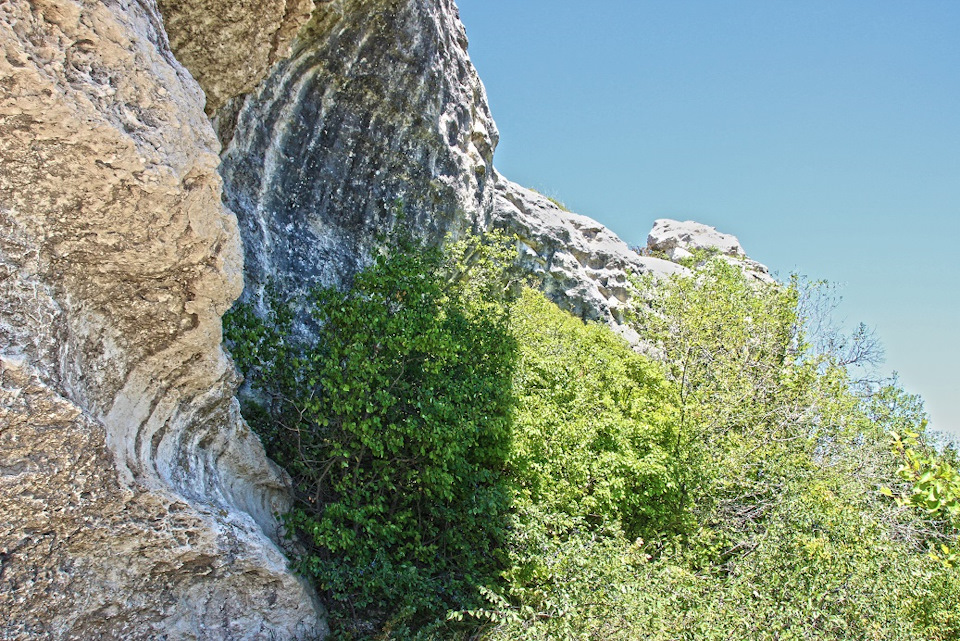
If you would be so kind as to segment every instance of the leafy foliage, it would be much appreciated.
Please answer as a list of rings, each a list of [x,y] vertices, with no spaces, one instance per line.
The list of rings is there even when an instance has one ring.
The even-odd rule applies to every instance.
[[[631,538],[674,528],[687,508],[683,496],[684,468],[682,459],[674,455],[677,413],[670,399],[670,390],[660,366],[633,351],[605,325],[587,324],[560,310],[537,292],[527,288],[512,309],[511,331],[521,350],[513,384],[518,398],[511,468],[521,494],[544,510],[623,530]]]
[[[521,628],[532,634],[538,629],[551,638],[577,637],[584,630],[579,619],[609,612],[619,599],[622,584],[610,579],[608,565],[629,572],[631,563],[644,557],[642,537],[682,530],[689,507],[684,501],[683,487],[688,478],[682,457],[675,457],[677,414],[662,368],[635,352],[606,326],[586,323],[562,311],[534,290],[526,289],[512,308],[511,330],[521,350],[514,381],[518,401],[509,469],[516,489],[507,542],[508,563],[502,592],[488,598],[492,607],[472,614],[511,639]]]
[[[924,432],[918,431],[908,422],[904,433],[891,432],[891,447],[899,464],[897,474],[904,483],[896,498],[898,504],[913,506],[926,526],[925,538],[931,545],[931,558],[942,563],[948,568],[954,568],[960,565],[960,488],[960,469],[956,448],[950,447],[939,450],[932,445]],[[885,389],[880,402],[886,411],[894,415],[897,409],[912,401],[916,403],[916,398],[907,398],[897,390]],[[884,487],[880,490],[887,496],[894,496],[890,488]],[[882,402],[891,398],[895,401],[888,404]]]
[[[274,299],[266,322],[259,321],[249,308],[239,307],[227,320],[227,336],[238,364],[260,394],[260,403],[249,403],[243,411],[266,442],[271,455],[294,476],[297,503],[284,522],[305,550],[298,565],[326,594],[334,616],[356,622],[356,633],[381,629],[400,633],[412,624],[422,624],[449,607],[464,607],[476,601],[476,588],[488,581],[498,566],[496,553],[502,533],[501,521],[510,497],[503,485],[503,470],[509,447],[515,345],[508,330],[504,296],[492,297],[484,279],[462,279],[449,285],[445,276],[467,269],[471,261],[478,271],[496,269],[490,254],[477,259],[479,244],[459,246],[458,258],[446,258],[438,249],[421,247],[408,236],[397,233],[391,240],[392,251],[377,256],[373,265],[359,274],[350,290],[318,289],[307,307],[310,321],[320,328],[318,341],[307,343],[292,331],[294,315],[290,303]]]
[[[298,564],[326,594],[339,636],[380,638],[593,639],[960,639],[960,572],[957,568],[958,462],[955,449],[934,445],[921,403],[891,382],[851,378],[850,367],[874,360],[874,338],[864,327],[851,337],[819,330],[811,290],[796,278],[786,285],[759,284],[723,258],[696,257],[692,274],[642,282],[634,325],[661,363],[636,353],[607,327],[574,319],[531,289],[519,291],[510,271],[511,251],[502,239],[470,237],[440,252],[399,236],[348,291],[317,290],[308,305],[273,298],[266,315],[240,306],[226,323],[228,343],[254,391],[243,410],[273,455],[294,476],[298,501],[285,524],[302,547]],[[307,344],[295,331],[301,306],[320,330],[320,340]]]
[[[648,284],[636,324],[668,363],[671,384],[660,387],[676,409],[668,465],[683,462],[670,476],[679,484],[688,515],[677,524],[659,524],[635,540],[612,521],[597,522],[583,515],[559,519],[547,499],[516,502],[507,600],[491,602],[487,636],[500,639],[602,638],[607,639],[847,639],[951,639],[959,636],[960,575],[930,558],[923,543],[930,523],[881,493],[882,484],[899,480],[898,490],[916,491],[890,455],[887,432],[908,425],[922,433],[922,416],[903,393],[863,397],[848,378],[842,354],[813,352],[803,330],[811,324],[801,315],[802,283],[776,286],[752,283],[735,265],[713,259],[690,275]],[[520,402],[534,406],[543,393]]]

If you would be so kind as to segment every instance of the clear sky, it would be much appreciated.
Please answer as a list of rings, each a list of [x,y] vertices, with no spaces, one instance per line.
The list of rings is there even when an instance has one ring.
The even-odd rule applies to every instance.
[[[757,0],[457,0],[470,41],[470,54],[485,84],[502,139],[494,163],[508,178],[559,199],[573,210],[601,221],[632,245],[643,245],[654,218],[694,219],[738,236],[747,253],[784,277],[793,272],[839,284],[843,298],[839,314],[851,324],[862,321],[876,329],[886,351],[885,372],[898,371],[906,390],[923,395],[935,429],[960,436],[960,340],[957,327],[960,305],[960,1],[822,0],[787,2]]]

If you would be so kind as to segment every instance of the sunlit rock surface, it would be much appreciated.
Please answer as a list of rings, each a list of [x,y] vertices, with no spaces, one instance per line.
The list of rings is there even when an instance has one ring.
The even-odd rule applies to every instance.
[[[647,241],[647,252],[652,253],[663,253],[674,262],[693,258],[696,250],[712,250],[720,258],[731,264],[742,268],[749,277],[764,282],[775,282],[766,266],[749,258],[745,253],[739,241],[735,236],[717,231],[716,228],[694,221],[678,221],[670,219],[657,219],[649,234]]]
[[[291,638],[320,626],[313,596],[291,572],[271,537],[277,533],[273,513],[284,506],[283,480],[236,412],[234,370],[220,348],[220,317],[242,289],[241,250],[234,216],[222,206],[216,137],[204,113],[201,89],[173,57],[152,1],[11,0],[0,6],[0,343],[0,638]]]
[[[567,211],[543,195],[500,177],[496,184],[492,224],[517,236],[520,248],[521,264],[542,279],[542,286],[547,296],[561,307],[585,319],[605,321],[634,343],[637,339],[636,334],[623,323],[631,289],[628,274],[640,275],[650,273],[657,277],[686,272],[686,268],[664,259],[641,256],[607,228],[591,218]]]
[[[693,221],[686,221],[682,222],[669,219],[657,219],[648,236],[647,245],[650,250],[657,251],[667,251],[678,248],[689,251],[697,249],[714,249],[722,253],[734,256],[743,256],[744,252],[739,240],[732,235],[719,232],[713,227]]]

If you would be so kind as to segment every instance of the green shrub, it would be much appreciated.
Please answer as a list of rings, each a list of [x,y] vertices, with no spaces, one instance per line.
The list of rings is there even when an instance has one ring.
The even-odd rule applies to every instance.
[[[850,382],[845,355],[814,352],[804,332],[801,284],[759,285],[720,259],[696,264],[694,274],[649,283],[634,326],[664,358],[660,365],[636,353],[606,326],[581,322],[528,288],[513,297],[510,248],[500,238],[470,237],[440,252],[399,235],[347,291],[317,290],[308,301],[282,301],[274,294],[264,315],[241,305],[224,319],[228,344],[253,389],[242,409],[272,454],[294,478],[297,504],[284,520],[297,545],[297,565],[324,592],[336,635],[347,638],[616,639],[960,639],[960,571],[956,566],[958,468],[955,450],[932,447],[920,402],[893,385],[879,387]],[[320,338],[308,343],[297,336],[295,310],[305,309]]]
[[[488,597],[488,608],[473,612],[473,618],[485,624],[482,634],[499,638],[616,638],[617,633],[635,629],[624,607],[630,601],[623,594],[640,588],[633,578],[647,558],[645,539],[673,535],[689,525],[685,486],[694,479],[676,450],[678,412],[672,400],[672,388],[659,365],[636,353],[604,324],[586,323],[564,312],[533,289],[525,289],[511,309],[511,331],[521,351],[513,382],[518,401],[509,470],[516,489],[506,546],[509,561],[500,591]]]
[[[922,412],[903,395],[891,392],[860,397],[837,356],[812,352],[804,339],[798,304],[800,283],[774,287],[750,283],[736,267],[712,260],[690,275],[654,283],[638,326],[666,358],[672,383],[653,375],[637,386],[624,385],[615,344],[588,338],[597,328],[561,321],[536,298],[523,298],[513,321],[523,354],[517,368],[516,475],[523,489],[514,504],[505,589],[478,618],[487,622],[483,638],[500,639],[959,639],[960,573],[930,558],[924,540],[942,529],[950,506],[951,470],[918,454],[900,470],[888,447],[888,430],[923,432]],[[622,466],[595,442],[627,443],[640,425],[659,425],[659,431],[639,427],[649,451],[664,453],[660,477],[669,493],[647,496],[631,492],[641,505],[609,500],[603,486],[623,483]],[[616,421],[595,389],[623,389],[661,409],[631,422],[618,408]],[[919,502],[938,512],[918,515],[904,508]],[[880,491],[886,482],[902,497],[900,505]],[[592,439],[611,423],[619,437]],[[935,505],[926,501],[938,479],[942,486]],[[648,516],[631,532],[628,514]],[[590,372],[595,361],[602,376]],[[618,457],[630,450],[617,445]]]
[[[526,289],[512,308],[511,330],[521,352],[513,383],[518,397],[511,470],[521,492],[543,510],[590,520],[593,524],[620,528],[629,538],[644,537],[678,528],[687,507],[684,491],[688,471],[675,450],[678,414],[671,400],[671,390],[659,365],[635,352],[605,325],[584,322],[563,311],[532,289]]]
[[[318,289],[306,305],[309,321],[319,328],[317,341],[307,343],[294,335],[291,302],[273,299],[268,317],[260,321],[248,307],[237,308],[226,319],[226,336],[237,361],[257,393],[257,402],[248,402],[243,411],[266,444],[271,455],[293,475],[297,501],[284,523],[305,551],[298,558],[298,568],[318,584],[342,636],[387,632],[398,635],[434,620],[451,608],[469,607],[477,601],[477,588],[492,581],[499,566],[497,551],[503,535],[502,521],[509,499],[504,476],[513,406],[512,375],[516,349],[509,331],[502,285],[479,278],[446,279],[474,266],[477,273],[496,271],[497,265],[477,254],[483,243],[461,244],[456,258],[445,257],[439,249],[422,247],[407,235],[397,234],[370,267],[359,273],[349,290]]]

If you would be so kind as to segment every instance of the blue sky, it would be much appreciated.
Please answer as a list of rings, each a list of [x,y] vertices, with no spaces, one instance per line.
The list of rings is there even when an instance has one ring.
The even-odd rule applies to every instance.
[[[738,236],[749,255],[785,277],[792,272],[837,283],[844,298],[838,314],[851,325],[862,321],[875,328],[886,350],[885,372],[898,371],[905,388],[924,397],[935,428],[960,437],[960,339],[957,332],[960,301],[960,10],[959,1],[817,0],[790,3],[765,0],[594,0],[458,0],[470,42],[470,54],[483,79],[502,138],[494,162],[508,178],[562,200],[569,208],[602,221],[631,245],[643,245],[654,218],[694,219]]]

